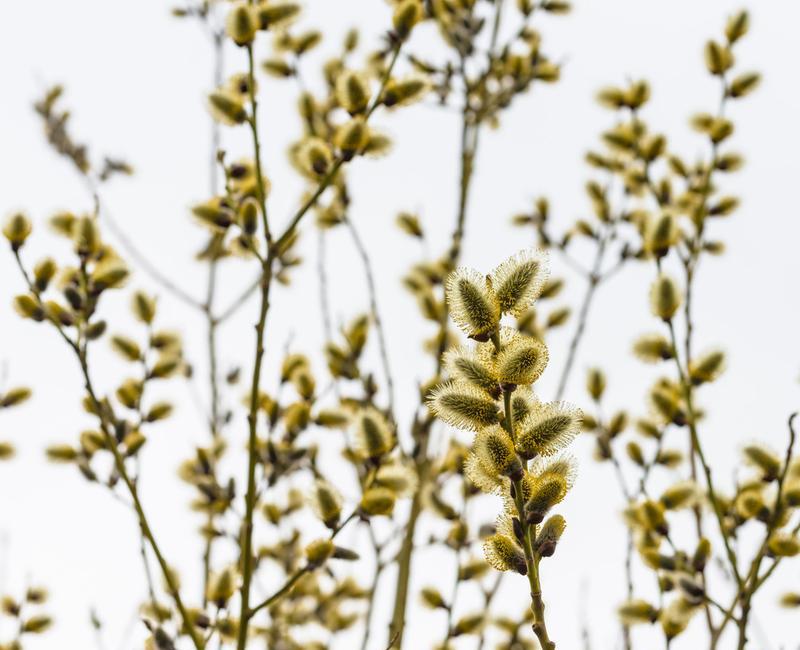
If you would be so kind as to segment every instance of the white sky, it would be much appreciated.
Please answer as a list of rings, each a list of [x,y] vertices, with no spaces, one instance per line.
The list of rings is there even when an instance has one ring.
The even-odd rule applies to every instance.
[[[202,239],[188,219],[187,205],[206,197],[209,125],[202,98],[211,87],[210,46],[197,25],[172,20],[166,3],[157,0],[0,3],[0,88],[0,210],[26,209],[40,228],[28,251],[32,260],[62,245],[40,226],[55,209],[86,210],[90,203],[70,167],[47,148],[31,104],[47,84],[61,82],[67,86],[66,104],[74,109],[73,132],[96,152],[122,155],[138,169],[135,178],[114,182],[104,194],[111,211],[162,270],[198,296],[206,275],[190,258]],[[753,31],[739,49],[744,68],[764,71],[762,89],[731,112],[737,123],[736,145],[748,158],[747,168],[728,183],[744,199],[741,211],[713,228],[728,245],[729,254],[702,267],[697,294],[697,348],[720,344],[729,354],[729,371],[699,398],[712,411],[702,431],[720,481],[728,482],[741,444],[757,438],[781,447],[788,413],[798,405],[798,277],[796,194],[799,95],[797,88],[799,3],[763,0],[752,7]],[[705,144],[685,126],[688,114],[714,106],[717,88],[701,66],[701,46],[740,4],[728,1],[582,0],[570,17],[548,20],[542,27],[546,53],[566,62],[562,83],[537,89],[514,106],[499,131],[483,134],[463,261],[485,271],[528,242],[507,220],[541,193],[551,198],[556,223],[565,226],[588,210],[582,187],[589,174],[581,157],[611,118],[591,100],[600,85],[645,76],[653,81],[653,101],[644,116],[687,156],[703,154]],[[90,607],[106,622],[107,649],[141,647],[141,626],[129,630],[144,588],[133,518],[105,491],[89,485],[73,471],[44,464],[41,450],[50,443],[71,440],[89,423],[79,409],[81,386],[73,360],[53,333],[16,318],[8,304],[22,285],[7,253],[0,255],[0,358],[6,365],[10,383],[35,385],[35,398],[21,410],[4,413],[0,433],[18,445],[18,458],[0,467],[1,588],[19,589],[26,580],[48,585],[57,627],[30,648],[91,648]],[[398,236],[392,223],[397,210],[418,210],[435,242],[452,228],[455,201],[457,122],[455,115],[425,106],[379,119],[397,143],[384,161],[356,163],[351,174],[354,197],[352,216],[373,253],[404,421],[408,423],[415,399],[415,381],[428,373],[417,352],[423,329],[398,279],[419,252]],[[623,594],[624,529],[617,519],[620,502],[610,469],[592,462],[589,439],[575,444],[582,463],[580,479],[563,510],[570,525],[555,559],[544,564],[543,580],[552,635],[565,650],[579,645],[578,610],[584,607],[595,648],[614,648],[619,634],[611,612]],[[646,293],[652,270],[632,266],[600,292],[568,396],[583,401],[582,374],[593,363],[610,368],[610,404],[642,414],[645,391],[655,374],[628,354],[633,337],[657,326],[648,315]],[[144,452],[143,497],[167,557],[182,570],[186,587],[196,586],[199,549],[192,533],[198,522],[184,507],[191,493],[175,477],[175,469],[194,441],[203,440],[203,422],[184,386],[165,388],[181,403],[177,416],[154,432]],[[267,380],[275,376],[279,352],[291,331],[297,348],[315,354],[322,344],[314,269],[314,237],[306,237],[302,248],[309,263],[295,274],[295,289],[276,291],[270,325]],[[269,208],[280,224],[296,203],[298,184],[286,169],[283,150],[298,128],[287,87],[265,79],[262,124],[268,170],[275,188]],[[387,5],[376,0],[306,0],[306,24],[323,27],[329,52],[353,22],[363,27],[364,44],[373,44],[388,21]],[[342,323],[366,307],[363,280],[348,235],[342,230],[329,238],[334,319]],[[800,567],[787,561],[783,575],[758,598],[756,647],[767,650],[798,641],[797,618],[773,607],[780,587],[798,583]],[[201,320],[165,298],[161,305],[160,323],[181,329],[202,377],[203,326]],[[223,357],[233,365],[251,358],[253,304],[222,332]],[[453,561],[434,551],[420,554],[415,589],[432,581],[449,591]],[[422,610],[413,600],[409,648],[444,634],[443,615]],[[553,366],[542,380],[541,395],[552,394],[571,326],[551,339]],[[516,616],[526,604],[525,581],[509,579],[497,609]],[[112,356],[100,357],[100,379],[110,386],[125,370]],[[129,326],[122,296],[106,306],[115,331]],[[225,274],[220,294],[234,296],[249,274],[235,269]],[[249,154],[245,134],[226,131],[224,146],[234,155]],[[242,70],[243,54],[230,51],[228,71]],[[391,576],[379,600],[390,608]],[[645,630],[638,639],[648,648],[657,642]],[[141,273],[131,286],[154,287]],[[575,302],[580,284],[576,279],[566,297]],[[374,648],[382,648],[385,628],[381,623]],[[353,637],[343,637],[337,648],[352,648]],[[675,648],[694,648],[691,635]],[[478,605],[465,595],[464,613]],[[244,419],[231,429],[242,436]]]

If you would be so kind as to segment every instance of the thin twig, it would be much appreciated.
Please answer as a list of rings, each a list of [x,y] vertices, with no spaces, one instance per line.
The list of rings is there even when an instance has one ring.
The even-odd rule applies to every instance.
[[[387,387],[389,410],[394,420],[394,383],[389,356],[385,330],[378,306],[377,291],[372,265],[368,251],[361,238],[350,216],[344,216],[344,222],[349,231],[362,262],[367,283],[370,309],[377,332],[381,359]]]

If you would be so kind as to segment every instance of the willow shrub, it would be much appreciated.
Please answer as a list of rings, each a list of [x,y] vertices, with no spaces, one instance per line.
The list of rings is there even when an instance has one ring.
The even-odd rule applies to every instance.
[[[200,22],[210,33],[219,75],[206,103],[216,126],[212,160],[220,180],[191,212],[207,243],[196,259],[207,271],[207,292],[199,299],[175,284],[109,220],[100,197],[107,181],[133,171],[124,161],[96,156],[72,134],[60,87],[51,89],[35,104],[49,142],[87,183],[91,205],[51,216],[50,227],[62,240],[44,260],[29,260],[25,250],[33,225],[23,213],[9,216],[3,231],[21,273],[14,308],[43,335],[61,337],[85,389],[82,407],[95,426],[46,450],[51,461],[73,465],[81,477],[128,502],[141,532],[148,591],[140,612],[149,648],[327,648],[341,631],[359,627],[362,648],[399,647],[414,622],[405,615],[410,597],[442,612],[447,626],[429,647],[556,648],[560,632],[547,627],[545,607],[573,607],[548,596],[540,565],[558,576],[558,543],[568,523],[556,510],[577,477],[576,463],[566,449],[581,430],[594,437],[597,461],[612,465],[626,504],[628,599],[617,608],[625,647],[636,647],[634,625],[658,625],[668,646],[677,646],[692,618],[700,620],[712,649],[724,638],[746,648],[755,595],[786,559],[799,553],[800,460],[794,453],[793,415],[785,452],[754,445],[743,449],[743,479],[732,490],[722,487],[707,450],[702,389],[724,372],[722,350],[694,351],[693,286],[707,259],[723,254],[724,222],[739,200],[720,191],[717,179],[739,170],[744,160],[732,147],[734,111],[760,80],[736,60],[737,45],[750,27],[744,11],[729,18],[720,37],[705,44],[704,65],[719,90],[720,104],[690,118],[708,154],[690,161],[670,149],[668,137],[644,121],[651,87],[644,79],[599,91],[598,100],[613,113],[613,123],[586,159],[598,178],[586,184],[593,215],[556,234],[545,198],[511,222],[534,233],[540,247],[513,253],[488,275],[459,266],[473,176],[483,129],[496,126],[518,96],[559,79],[560,67],[545,54],[542,17],[569,13],[569,4],[552,0],[448,0],[392,2],[391,24],[367,39],[372,49],[364,55],[355,29],[322,67],[323,91],[307,91],[300,74],[324,34],[300,26],[301,6],[282,0],[192,3],[173,12],[180,20]],[[355,160],[386,155],[392,143],[383,130],[394,112],[423,99],[451,109],[461,128],[456,212],[450,241],[429,242],[419,217],[402,211],[396,225],[409,237],[424,241],[426,254],[402,279],[432,330],[423,347],[435,370],[420,387],[414,414],[396,413],[394,384],[374,286],[372,257],[349,216],[348,166]],[[208,361],[208,441],[188,450],[178,476],[192,487],[203,555],[197,558],[203,589],[187,592],[164,554],[139,494],[140,453],[155,423],[168,420],[174,406],[159,396],[163,382],[192,374],[178,333],[163,328],[155,296],[137,290],[129,294],[136,330],[119,331],[121,316],[103,309],[108,293],[127,292],[136,270],[151,276],[162,288],[159,300],[179,300],[206,324]],[[324,262],[319,265],[327,377],[312,372],[314,349],[287,351],[280,364],[280,390],[265,392],[264,348],[275,345],[266,327],[275,283],[288,284],[300,259],[294,249],[299,237],[316,228],[320,238],[335,227],[350,231],[368,280],[367,311],[337,333],[330,327]],[[628,266],[651,275],[652,331],[635,340],[632,352],[658,370],[641,418],[603,412],[606,372],[589,370],[583,408],[561,401],[599,288]],[[258,103],[268,76],[296,83],[302,137],[289,148],[288,160],[306,184],[289,216],[269,212],[270,179],[264,173]],[[245,389],[237,388],[241,372],[221,373],[219,329],[253,297],[259,306]],[[457,558],[452,591],[409,592],[414,554],[426,535]],[[3,647],[19,648],[51,624],[41,610],[45,590],[33,587],[19,597],[5,597],[1,608],[17,632]],[[568,304],[542,309],[557,297],[566,280],[549,277],[548,253],[567,262],[585,291],[567,349],[547,349],[548,333],[572,319]],[[129,373],[119,386],[97,383],[92,352],[111,345]],[[527,582],[531,601],[514,610],[497,598],[503,573]],[[344,499],[340,471],[320,460],[323,445],[339,449],[360,491]],[[224,292],[217,276],[226,262],[253,268],[252,284]],[[553,402],[539,399],[534,386],[552,358],[562,370]],[[231,429],[247,428],[246,465],[224,463]],[[233,159],[217,145],[227,128],[248,131],[251,145]],[[363,549],[339,546],[339,531],[358,524],[367,528],[371,544]],[[466,505],[486,497],[496,502],[497,521],[470,521]],[[434,60],[415,53],[417,31],[436,33],[440,51]],[[470,588],[483,606],[457,619],[456,599]],[[30,396],[27,388],[0,391],[0,408],[15,406]],[[449,425],[448,446],[436,455],[429,443],[436,429]],[[755,529],[761,540],[750,553],[736,538],[743,528]],[[372,573],[346,571],[362,554],[373,556]],[[660,597],[648,601],[639,582],[650,572]],[[377,603],[378,582],[387,568],[394,578]],[[671,479],[660,495],[649,485],[656,473]],[[575,256],[573,242],[589,241],[595,254]],[[224,47],[235,49],[225,77],[219,64]],[[377,338],[377,373],[363,352]],[[679,511],[691,512],[693,527],[673,525]],[[271,596],[258,598],[253,584],[267,579]],[[228,410],[229,395],[245,392],[242,406]],[[14,448],[3,438],[0,457],[10,457]],[[797,607],[800,596],[789,593],[782,603]]]

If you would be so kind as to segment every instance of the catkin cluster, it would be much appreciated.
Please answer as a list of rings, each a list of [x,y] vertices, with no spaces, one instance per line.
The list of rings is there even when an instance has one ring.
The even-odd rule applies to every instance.
[[[433,390],[428,401],[434,413],[451,426],[476,432],[465,465],[466,476],[482,491],[499,495],[505,504],[496,524],[496,531],[483,542],[486,561],[498,571],[512,571],[529,577],[532,596],[533,628],[544,648],[556,647],[549,639],[544,619],[538,566],[543,558],[552,556],[566,525],[563,516],[549,512],[564,499],[574,480],[575,469],[573,457],[558,454],[568,446],[580,430],[581,411],[565,403],[544,403],[538,400],[531,388],[547,366],[548,350],[541,341],[501,324],[502,315],[522,315],[542,292],[548,272],[544,255],[524,250],[503,263],[487,276],[462,266],[446,279],[446,297],[451,317],[475,344],[474,349],[454,348],[447,352],[444,364],[450,380]]]

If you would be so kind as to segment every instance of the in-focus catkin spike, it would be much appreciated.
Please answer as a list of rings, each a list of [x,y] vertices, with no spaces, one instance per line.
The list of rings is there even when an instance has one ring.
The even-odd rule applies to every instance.
[[[548,277],[546,252],[526,249],[510,257],[495,269],[490,276],[492,286],[502,312],[518,316],[528,309],[539,296]]]
[[[522,478],[523,469],[515,451],[513,442],[508,434],[500,426],[493,426],[479,431],[475,437],[474,450],[482,465],[498,476],[510,477],[513,481]]]
[[[530,496],[525,506],[526,521],[530,524],[540,524],[549,511],[564,499],[568,490],[567,482],[565,477],[555,472],[546,472],[536,477],[531,481]]]
[[[445,284],[446,298],[452,318],[464,331],[468,336],[481,340],[487,340],[490,334],[496,330],[499,324],[500,316],[500,307],[494,292],[487,282],[485,277],[473,269],[461,267],[448,276]]]
[[[493,399],[499,398],[500,390],[498,376],[477,357],[473,352],[462,347],[452,348],[445,353],[444,365],[450,377],[474,386],[484,391]]]
[[[556,547],[566,527],[566,522],[563,516],[557,514],[549,517],[544,523],[538,533],[533,548],[534,552],[543,557],[550,557],[555,553]]]
[[[554,454],[568,446],[580,431],[581,423],[581,414],[580,410],[567,403],[559,402],[540,406],[518,426],[515,444],[518,453],[525,458],[529,459],[538,456],[549,456]]]
[[[428,402],[431,409],[436,416],[455,427],[477,431],[483,427],[497,423],[499,418],[497,403],[480,390],[471,385],[460,382],[449,382],[438,387],[432,391]]]
[[[495,367],[500,381],[505,384],[515,385],[522,384],[531,384],[538,380],[546,367],[549,357],[547,348],[543,342],[532,337],[520,336],[514,338],[508,345],[504,346],[497,355]]]
[[[483,547],[485,559],[492,567],[499,571],[514,571],[522,575],[527,575],[527,566],[524,554],[521,548],[509,537],[505,535],[497,533],[487,538],[484,542]]]

